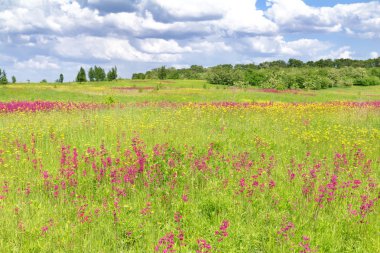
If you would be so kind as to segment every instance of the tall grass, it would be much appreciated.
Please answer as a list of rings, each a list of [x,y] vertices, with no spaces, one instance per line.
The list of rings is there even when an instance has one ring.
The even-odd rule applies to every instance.
[[[6,252],[258,252],[375,252],[380,248],[379,235],[379,204],[380,112],[378,107],[342,104],[278,104],[245,106],[241,104],[228,105],[206,103],[169,106],[128,106],[105,109],[80,109],[65,111],[0,113],[0,235],[0,250]]]

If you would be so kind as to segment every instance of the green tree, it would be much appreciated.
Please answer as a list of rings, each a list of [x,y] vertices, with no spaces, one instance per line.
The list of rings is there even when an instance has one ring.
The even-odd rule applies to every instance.
[[[163,66],[159,68],[158,71],[158,79],[162,80],[166,79],[167,73],[166,68],[167,67]]]
[[[87,82],[86,73],[84,69],[82,68],[84,67],[81,67],[78,73],[76,78],[76,82],[80,82],[79,83],[83,82]]]
[[[107,80],[110,81],[116,80],[118,76],[117,72],[117,68],[116,66],[112,68],[111,69],[107,74]]]
[[[93,82],[95,79],[95,72],[93,68],[91,66],[88,72],[89,81]]]
[[[13,84],[16,83],[16,77],[14,76],[12,76],[12,82]]]
[[[58,80],[59,80],[60,83],[63,83],[64,79],[64,75],[61,73]]]
[[[135,73],[132,75],[132,79],[138,79],[142,80],[145,79],[145,74],[143,73]]]
[[[0,68],[0,84],[8,84],[8,81],[7,76],[5,70],[1,70]]]
[[[232,86],[235,82],[242,81],[243,77],[240,74],[240,72],[234,71],[232,65],[226,64],[224,65],[219,65],[210,69],[206,79],[209,83],[213,84],[228,85]]]
[[[106,79],[106,74],[104,69],[95,65],[94,70],[94,75],[95,81],[105,81]]]
[[[249,70],[245,71],[245,81],[254,86],[259,86],[267,80],[267,76],[265,73],[266,71],[262,69],[263,70],[259,70],[247,69]]]
[[[304,63],[300,60],[294,59],[292,58],[288,60],[288,67],[300,67],[304,66]]]

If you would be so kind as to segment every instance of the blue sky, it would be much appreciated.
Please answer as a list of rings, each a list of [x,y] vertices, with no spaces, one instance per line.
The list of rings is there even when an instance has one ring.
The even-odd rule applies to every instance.
[[[207,66],[226,63],[235,64],[294,58],[301,59],[305,61],[323,58],[346,58],[363,59],[379,57],[380,51],[380,1],[328,0],[162,0],[83,0],[76,1],[62,0],[0,0],[0,68],[5,69],[9,77],[15,75],[19,81],[39,81],[43,79],[54,81],[63,72],[66,81],[72,81],[81,65],[86,68],[97,65],[108,69],[116,65],[120,76],[129,78],[133,72],[144,72],[149,69],[163,65],[180,68],[195,64]]]

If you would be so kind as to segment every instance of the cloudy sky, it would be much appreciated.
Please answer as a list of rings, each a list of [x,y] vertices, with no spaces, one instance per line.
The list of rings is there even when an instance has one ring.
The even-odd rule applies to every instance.
[[[106,68],[116,65],[120,76],[129,78],[133,72],[143,72],[154,67],[165,65],[179,68],[195,64],[209,66],[224,63],[257,63],[268,60],[295,58],[305,60],[314,60],[322,58],[349,58],[362,59],[378,57],[380,53],[380,1],[346,0],[145,0],[0,0],[0,68],[5,69],[9,77],[14,74],[19,81],[39,81],[44,78],[51,82],[57,79],[60,73],[64,74],[66,81],[73,80],[80,66],[87,68],[96,65]]]

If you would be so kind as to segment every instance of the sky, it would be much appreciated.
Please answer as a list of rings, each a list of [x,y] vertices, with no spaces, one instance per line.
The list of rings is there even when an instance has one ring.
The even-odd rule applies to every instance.
[[[66,81],[73,81],[80,67],[88,68],[95,65],[108,69],[117,65],[119,77],[130,78],[132,73],[145,71],[161,66],[181,68],[193,65],[213,66],[219,64],[259,63],[265,61],[295,58],[305,61],[326,58],[343,58],[364,59],[380,57],[380,1],[330,0],[89,0],[0,0],[0,68],[6,70],[8,78],[14,75],[19,82],[31,81],[36,82],[46,79],[52,83],[63,73]]]

